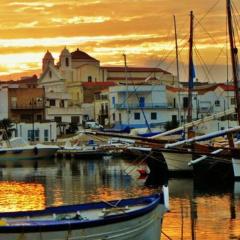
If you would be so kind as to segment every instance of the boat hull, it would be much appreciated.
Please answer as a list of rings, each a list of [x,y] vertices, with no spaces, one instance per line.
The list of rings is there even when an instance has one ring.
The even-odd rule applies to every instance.
[[[53,147],[49,148],[48,147],[44,148],[39,148],[34,146],[30,147],[32,146],[24,148],[16,148],[0,149],[0,160],[20,160],[37,159],[48,158],[54,156],[54,155],[58,149],[57,147]]]
[[[139,218],[127,221],[120,223],[114,223],[109,225],[105,225],[92,228],[78,229],[70,229],[67,231],[58,231],[46,232],[42,231],[30,233],[16,233],[0,234],[0,239],[9,240],[17,240],[21,239],[28,240],[40,240],[44,239],[51,240],[64,240],[68,239],[81,240],[86,239],[91,240],[102,239],[135,240],[159,240],[160,238],[161,222],[162,216],[165,210],[160,204],[159,206],[149,213]]]
[[[206,159],[193,165],[194,171],[194,180],[199,181],[211,183],[217,183],[222,182],[226,183],[234,181],[234,174],[232,160],[230,159],[225,159],[217,160],[209,158]]]
[[[94,218],[93,220],[83,218],[79,219],[74,218],[70,219],[59,219],[51,220],[51,213],[56,212],[58,213],[59,210],[52,211],[51,208],[45,210],[50,217],[46,219],[42,215],[38,216],[38,220],[35,220],[35,215],[30,213],[28,217],[27,213],[20,213],[14,218],[8,216],[15,213],[0,214],[1,221],[0,232],[0,239],[9,240],[17,240],[21,239],[28,240],[40,240],[44,239],[51,240],[64,240],[68,239],[81,240],[112,239],[125,240],[129,239],[134,240],[159,240],[161,235],[161,226],[163,214],[167,211],[161,193],[161,199],[160,195],[147,198],[141,198],[134,203],[135,199],[125,200],[120,201],[119,207],[126,207],[126,212],[116,213],[112,214],[111,210],[114,209],[118,202],[105,204],[107,202],[99,203],[101,207],[105,206],[107,208],[101,208],[102,212],[95,212],[96,204],[86,204],[77,208],[81,214],[84,214],[84,209],[89,207],[90,213],[88,216]],[[102,216],[101,213],[107,209],[109,209],[110,204],[110,215],[106,215]],[[73,212],[76,208],[72,206],[66,206]],[[60,209],[62,215],[65,211],[64,206],[61,210]],[[1,223],[6,219],[6,224]]]
[[[192,153],[182,153],[178,152],[162,151],[162,153],[166,162],[168,166],[169,171],[186,171],[184,172],[192,171],[193,169],[192,167],[187,164],[192,160]]]

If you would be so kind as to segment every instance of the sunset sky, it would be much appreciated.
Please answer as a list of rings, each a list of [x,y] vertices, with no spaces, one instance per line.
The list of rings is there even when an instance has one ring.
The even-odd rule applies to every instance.
[[[16,73],[20,72],[22,76],[40,72],[42,58],[47,49],[51,51],[55,59],[58,59],[60,51],[66,46],[71,51],[79,48],[99,60],[102,65],[123,65],[123,53],[127,54],[127,62],[129,66],[141,66],[160,67],[175,73],[175,59],[173,18],[175,14],[177,21],[180,55],[181,67],[181,73],[182,81],[186,80],[189,27],[189,12],[193,9],[195,17],[195,30],[194,43],[196,50],[194,50],[194,59],[197,75],[200,81],[226,81],[226,43],[226,25],[225,0],[183,0],[179,1],[159,0],[51,0],[40,1],[26,0],[22,1],[0,0],[1,5],[0,12],[0,79],[9,79],[16,78]],[[236,7],[240,7],[239,1],[233,0]],[[202,65],[208,65],[207,70],[203,70]],[[207,77],[203,72],[210,72]]]

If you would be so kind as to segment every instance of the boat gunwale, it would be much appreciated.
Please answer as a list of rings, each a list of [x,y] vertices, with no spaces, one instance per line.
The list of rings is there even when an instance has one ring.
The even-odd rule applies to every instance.
[[[8,225],[0,226],[0,234],[5,233],[15,233],[46,232],[63,231],[67,230],[82,229],[94,227],[121,222],[127,221],[144,215],[152,211],[160,204],[164,204],[163,193],[159,193],[161,194],[157,194],[143,197],[127,199],[122,199],[118,206],[119,207],[128,205],[128,206],[136,204],[146,204],[146,206],[136,210],[129,212],[125,212],[107,216],[100,218],[92,220],[85,219],[81,220],[38,220],[29,220],[29,224],[32,221],[36,225]],[[88,203],[76,205],[70,205],[55,207],[50,207],[43,210],[30,211],[18,212],[12,212],[0,213],[0,218],[15,217],[25,217],[41,216],[55,214],[62,214],[71,212],[75,212],[83,210],[92,210],[102,208],[111,208],[110,204],[114,205],[119,201],[109,201],[108,203],[104,202]]]

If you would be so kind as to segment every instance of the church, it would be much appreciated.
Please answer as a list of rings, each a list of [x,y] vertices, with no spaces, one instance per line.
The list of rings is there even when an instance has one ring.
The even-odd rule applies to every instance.
[[[89,97],[89,87],[93,87],[94,91],[104,89],[107,87],[121,84],[125,84],[128,80],[128,84],[146,82],[146,79],[153,84],[161,84],[174,85],[176,81],[175,77],[170,73],[159,68],[137,67],[102,66],[100,65],[100,61],[92,57],[86,53],[78,49],[70,53],[66,47],[60,52],[59,60],[56,64],[51,53],[47,51],[42,61],[42,73],[39,79],[39,85],[45,88],[45,92],[66,92],[70,94],[73,104],[80,104],[93,101],[93,99]],[[87,96],[84,96],[86,87],[88,87]]]

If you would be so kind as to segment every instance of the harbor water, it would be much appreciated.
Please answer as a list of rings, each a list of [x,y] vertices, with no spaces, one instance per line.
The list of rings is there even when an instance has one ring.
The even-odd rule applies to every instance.
[[[40,160],[36,161],[4,161],[0,162],[0,211],[16,211],[25,210],[42,209],[48,206],[57,206],[67,204],[74,204],[95,201],[118,199],[146,195],[160,190],[157,188],[152,188],[145,186],[146,178],[140,175],[138,171],[146,168],[146,166],[130,160],[125,160],[121,158],[107,159],[80,159],[76,160],[72,159],[67,160],[61,159]],[[236,183],[229,186],[212,186],[196,183],[191,179],[173,179],[169,181],[170,201],[170,211],[164,216],[162,234],[161,239],[182,239],[215,240],[240,239],[240,183]]]

